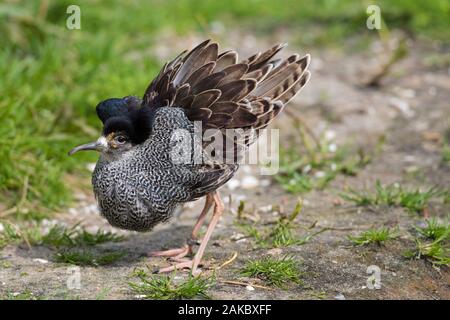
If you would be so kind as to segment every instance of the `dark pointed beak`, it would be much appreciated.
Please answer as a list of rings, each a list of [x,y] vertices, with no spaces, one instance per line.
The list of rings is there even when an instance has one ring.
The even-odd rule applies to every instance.
[[[104,137],[100,137],[97,141],[84,144],[76,147],[69,151],[68,154],[70,156],[79,151],[95,150],[100,152],[104,151],[107,147],[106,139]]]

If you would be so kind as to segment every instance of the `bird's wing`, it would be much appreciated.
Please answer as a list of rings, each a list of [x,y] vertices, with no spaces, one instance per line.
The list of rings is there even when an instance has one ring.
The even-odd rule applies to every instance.
[[[190,51],[181,53],[178,57],[165,65],[157,76],[148,87],[144,95],[142,105],[151,107],[172,106],[183,108],[191,121],[203,121],[203,131],[210,129],[233,129],[237,128],[250,129],[264,129],[271,121],[308,81],[310,74],[307,70],[310,59],[309,54],[302,57],[295,54],[282,61],[271,59],[284,48],[286,44],[279,44],[262,53],[258,53],[239,63],[236,51],[226,51],[219,54],[217,43],[206,40]],[[248,140],[246,144],[252,142]]]
[[[239,150],[245,150],[257,137],[260,129],[264,129],[293,97],[299,92],[309,79],[310,74],[307,70],[310,60],[309,54],[302,57],[295,54],[283,60],[272,58],[284,48],[284,44],[277,45],[262,53],[259,52],[238,63],[238,54],[232,50],[219,53],[217,43],[206,40],[188,52],[184,52],[170,62],[166,63],[158,75],[149,85],[143,97],[142,105],[152,108],[167,106],[182,107],[190,121],[201,121],[203,132],[209,129],[218,129],[215,134],[222,135],[224,139],[232,139],[231,148],[228,143],[224,143],[224,154],[228,159],[230,153],[235,160],[244,153]],[[236,161],[232,164],[209,161],[198,167],[197,181],[193,187],[195,197],[201,196],[218,188],[232,177],[238,166]],[[238,137],[225,134],[226,129],[244,129]],[[203,149],[208,148],[208,142],[203,142]],[[205,136],[204,140],[212,141]]]

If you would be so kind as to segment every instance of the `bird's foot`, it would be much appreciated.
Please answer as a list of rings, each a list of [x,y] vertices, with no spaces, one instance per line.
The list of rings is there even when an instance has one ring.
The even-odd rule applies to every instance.
[[[166,257],[170,258],[174,260],[177,260],[181,259],[187,255],[191,252],[191,248],[190,246],[186,244],[186,245],[180,248],[171,249],[162,251],[154,251],[149,253],[148,256],[153,257]]]
[[[193,269],[194,261],[195,260],[187,260],[185,261],[179,262],[171,266],[159,269],[154,273],[160,273],[158,274],[171,272],[175,270],[190,269],[193,276],[194,275],[195,276],[201,273],[201,270],[197,268]]]

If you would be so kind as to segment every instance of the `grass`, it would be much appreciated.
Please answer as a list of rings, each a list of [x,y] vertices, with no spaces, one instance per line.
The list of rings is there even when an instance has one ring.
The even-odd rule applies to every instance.
[[[0,235],[0,248],[5,246],[10,243],[24,243],[30,246],[35,245],[41,245],[54,248],[69,247],[78,247],[93,246],[108,242],[118,242],[124,240],[124,237],[110,232],[98,229],[96,233],[91,233],[82,228],[79,228],[78,223],[71,228],[67,228],[57,224],[51,227],[47,233],[43,233],[41,226],[24,226],[20,228],[18,225],[3,221],[2,223],[4,230]]]
[[[415,247],[413,250],[409,250],[405,252],[405,256],[409,258],[416,258],[418,259],[423,258],[429,261],[434,265],[450,265],[450,226],[446,220],[444,223],[439,223],[434,217],[426,221],[426,226],[420,227],[415,226],[415,229],[420,236],[414,239]]]
[[[78,224],[70,228],[66,228],[59,225],[56,225],[51,228],[47,234],[42,237],[40,244],[45,245],[57,247],[64,246],[92,246],[108,242],[119,242],[124,240],[124,237],[111,232],[104,231],[99,229],[96,233],[91,233],[82,228],[77,228]]]
[[[202,277],[195,277],[191,275],[185,280],[181,282],[175,283],[174,278],[174,274],[167,276],[148,276],[146,272],[141,269],[137,272],[132,273],[138,276],[141,282],[137,283],[130,282],[129,285],[132,291],[142,299],[174,300],[199,298],[204,299],[210,299],[207,290],[214,285],[215,281],[213,277],[204,278]]]
[[[267,257],[256,260],[249,260],[241,271],[242,276],[253,277],[261,279],[269,285],[281,288],[285,288],[289,283],[302,284],[300,277],[301,273],[298,263],[291,257],[286,256],[281,258]]]
[[[450,240],[450,226],[447,221],[444,223],[439,223],[436,218],[433,217],[433,218],[426,220],[426,226],[422,227],[415,226],[416,231],[423,237],[434,240],[442,239],[443,240]]]
[[[108,265],[114,263],[125,255],[123,251],[103,253],[99,254],[88,248],[100,244],[108,242],[117,242],[121,241],[125,238],[110,232],[99,230],[95,233],[90,233],[76,225],[70,228],[57,225],[52,226],[47,233],[43,234],[40,227],[36,226],[27,228],[20,228],[14,224],[4,222],[2,223],[4,230],[0,234],[0,248],[13,243],[17,244],[24,243],[29,246],[38,245],[47,246],[57,250],[55,257],[55,262],[67,263],[86,266],[93,266]]]
[[[429,242],[423,241],[419,239],[415,239],[415,249],[411,250],[405,252],[405,257],[410,258],[416,258],[418,259],[423,258],[429,261],[434,265],[443,265],[450,266],[450,245],[448,242],[444,242],[443,239],[439,239]]]
[[[57,253],[55,257],[56,262],[72,264],[82,266],[100,266],[109,265],[115,263],[125,255],[125,252],[120,251],[103,253],[99,254],[94,254],[93,252],[85,250],[64,250]]]
[[[0,295],[0,300],[41,300],[42,298],[33,294],[31,291],[27,290],[26,290],[22,292],[10,292],[6,293],[2,298]]]
[[[446,141],[443,146],[442,149],[441,154],[442,152],[442,162],[446,163],[450,163],[450,147],[447,141]]]
[[[0,118],[4,120],[0,129],[0,201],[12,210],[14,216],[26,219],[43,219],[59,208],[67,205],[72,199],[68,181],[70,175],[87,179],[86,163],[96,161],[96,155],[87,153],[71,157],[65,155],[71,146],[94,139],[100,132],[100,124],[95,115],[94,106],[102,99],[142,93],[162,64],[153,56],[156,36],[168,29],[180,35],[194,32],[213,37],[216,26],[222,24],[230,30],[237,25],[246,25],[250,33],[268,33],[270,37],[279,28],[289,27],[293,30],[300,30],[297,38],[307,45],[337,43],[352,34],[363,34],[374,39],[379,35],[366,28],[366,1],[305,1],[287,0],[276,2],[267,0],[239,1],[176,0],[148,2],[143,0],[124,3],[117,0],[109,1],[107,5],[99,1],[82,0],[77,2],[81,9],[81,30],[68,30],[65,26],[67,16],[66,9],[72,2],[68,0],[56,1],[7,1],[0,3],[0,66],[2,97],[0,104]],[[449,3],[445,0],[412,3],[406,0],[393,2],[379,1],[385,22],[392,28],[401,28],[420,35],[449,39],[448,21]],[[314,30],[319,27],[328,32],[307,32],[309,25]]]
[[[326,231],[326,229],[322,229],[314,233],[299,237],[295,234],[295,230],[298,226],[296,225],[295,220],[302,210],[302,201],[299,199],[292,213],[288,215],[283,215],[270,227],[257,228],[256,224],[251,224],[244,222],[242,218],[238,220],[236,224],[246,235],[254,240],[257,247],[262,248],[272,248],[287,247],[293,245],[302,245],[306,243],[314,236],[322,232]],[[237,212],[242,212],[238,216],[242,215],[244,208],[243,204],[241,203]]]
[[[324,190],[329,183],[339,175],[348,175],[352,176],[356,175],[358,171],[370,162],[371,156],[367,154],[361,149],[356,152],[352,152],[348,146],[343,146],[334,151],[335,145],[324,139],[320,140],[314,148],[309,140],[308,142],[305,132],[301,129],[301,125],[297,124],[301,133],[303,149],[293,145],[280,151],[280,173],[273,178],[288,192],[296,194],[306,193],[314,189]]]
[[[363,232],[356,236],[348,235],[348,239],[353,243],[351,244],[360,246],[374,244],[379,245],[379,246],[390,240],[392,240],[398,237],[398,230],[392,230],[388,228],[381,228],[377,229],[370,229]]]
[[[382,185],[380,181],[377,180],[374,193],[366,190],[358,191],[351,189],[339,195],[345,200],[353,203],[359,206],[367,206],[371,205],[376,206],[382,205],[393,206],[399,206],[404,208],[413,213],[420,213],[427,207],[431,199],[441,196],[443,192],[435,187],[432,187],[424,191],[418,189],[410,190],[405,189],[398,184]]]

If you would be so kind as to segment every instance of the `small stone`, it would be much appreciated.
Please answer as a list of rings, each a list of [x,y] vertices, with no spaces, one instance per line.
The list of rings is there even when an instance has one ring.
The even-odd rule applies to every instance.
[[[4,231],[4,227],[2,223],[0,223],[0,232],[3,232]]]
[[[335,132],[331,130],[327,130],[326,132],[325,130],[325,138],[327,141],[331,141],[332,140],[336,137],[336,133]]]
[[[413,110],[411,110],[409,103],[403,100],[396,97],[392,97],[389,99],[389,103],[394,107],[398,109],[404,116],[409,118],[414,116],[415,114]]]
[[[245,235],[241,233],[234,233],[230,238],[231,240],[236,241],[240,240],[245,237]]]
[[[307,173],[312,169],[311,164],[310,166],[309,164],[305,166],[302,171],[305,175]]]
[[[346,300],[345,296],[342,294],[340,293],[335,296],[333,297],[337,300]]]
[[[263,206],[258,208],[258,212],[259,211],[263,213],[271,212],[273,208],[273,206],[271,205],[266,205],[268,206]]]
[[[234,190],[240,186],[240,181],[236,179],[232,179],[226,184],[227,186],[230,190]]]
[[[244,189],[252,189],[258,186],[259,185],[259,181],[253,176],[247,176],[242,179],[241,186]]]
[[[234,198],[234,199],[236,203],[240,203],[241,201],[245,201],[247,198],[247,196],[243,195],[236,195]]]
[[[250,291],[254,291],[255,289],[253,286],[249,285],[247,285],[246,288],[246,290]]]
[[[335,264],[337,264],[339,263],[335,260],[330,261]]]
[[[280,248],[275,248],[271,249],[266,253],[272,256],[277,256],[281,254],[282,254],[282,249]]]
[[[260,184],[262,187],[266,187],[270,186],[271,182],[271,180],[269,179],[264,179],[260,181]]]
[[[332,143],[328,145],[328,149],[330,153],[331,152],[333,153],[337,151],[337,145],[334,143]]]
[[[48,262],[49,261],[44,259],[38,258],[33,259],[34,262],[37,262],[43,264],[47,264]]]
[[[325,176],[325,172],[321,171],[317,171],[315,174],[315,177],[318,178],[323,178]]]

